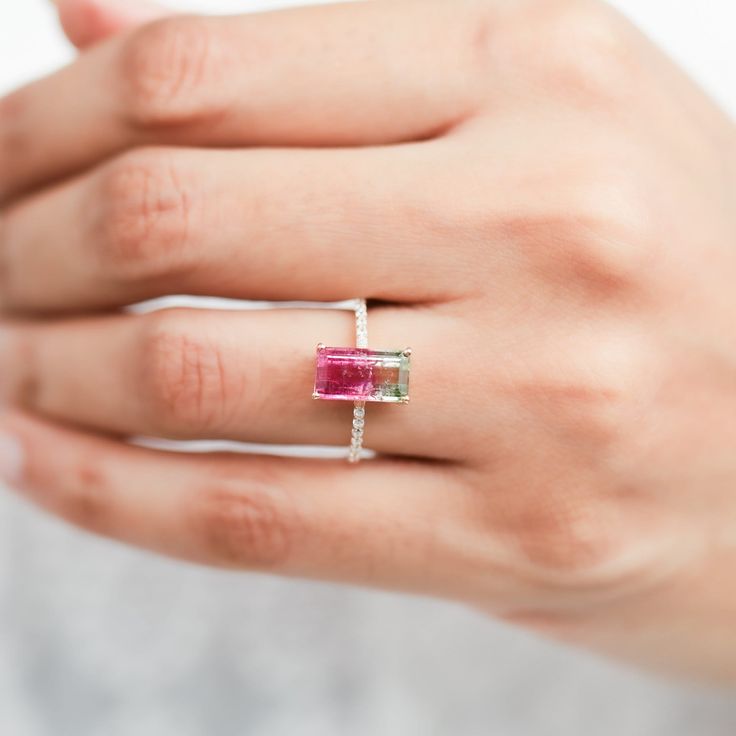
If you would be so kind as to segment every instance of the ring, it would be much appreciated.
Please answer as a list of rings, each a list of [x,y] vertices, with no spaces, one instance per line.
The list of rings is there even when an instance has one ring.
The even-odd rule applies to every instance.
[[[411,349],[395,350],[372,350],[368,348],[367,317],[367,304],[365,299],[357,299],[355,306],[356,334],[356,348],[328,347],[321,343],[317,347],[316,369],[313,398],[323,400],[346,400],[354,402],[351,440],[348,457],[349,462],[356,463],[361,459],[364,435],[366,402],[377,402],[405,404],[409,402],[409,381]]]

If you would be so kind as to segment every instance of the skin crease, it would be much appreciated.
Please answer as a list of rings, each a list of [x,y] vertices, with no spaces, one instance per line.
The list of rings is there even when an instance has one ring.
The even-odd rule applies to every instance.
[[[585,0],[382,2],[286,11],[236,19],[169,18],[95,42],[133,23],[97,4],[98,30],[69,31],[87,50],[72,67],[0,101],[0,292],[3,304],[0,362],[5,409],[0,431],[21,445],[25,460],[11,481],[28,498],[87,530],[202,564],[345,581],[456,599],[560,639],[662,672],[731,684],[736,683],[736,350],[730,337],[736,311],[736,150],[733,123],[640,34],[606,6]],[[172,310],[141,316],[119,311],[139,299],[179,293],[251,298],[332,300],[364,295],[375,301],[369,322],[372,345],[414,347],[410,407],[369,407],[366,440],[381,456],[354,468],[334,461],[167,453],[128,445],[124,437],[215,438],[272,443],[345,444],[350,407],[310,401],[314,344],[351,344],[350,314],[306,310],[236,313]],[[68,0],[60,9],[65,29],[81,29],[91,4]]]

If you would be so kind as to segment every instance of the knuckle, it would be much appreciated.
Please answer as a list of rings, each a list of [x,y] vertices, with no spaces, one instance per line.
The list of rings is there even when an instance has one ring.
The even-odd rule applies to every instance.
[[[587,283],[604,294],[636,291],[640,292],[643,280],[651,271],[652,262],[658,252],[651,213],[647,205],[649,195],[635,176],[623,172],[620,162],[604,162],[591,166],[590,171],[598,172],[576,185],[571,195],[565,229],[571,234],[570,273],[580,282]]]
[[[72,469],[65,484],[65,488],[60,501],[62,516],[69,522],[86,529],[101,533],[109,532],[111,511],[109,484],[104,471],[98,462],[91,460],[80,460]]]
[[[534,493],[534,498],[526,498],[526,508],[507,518],[505,531],[517,573],[526,580],[543,588],[548,593],[581,596],[587,595],[608,597],[647,585],[667,571],[674,550],[682,540],[681,529],[676,521],[656,508],[644,490],[623,482],[593,489],[589,479],[582,478]]]
[[[0,401],[33,410],[42,411],[46,408],[42,380],[41,364],[39,357],[38,341],[34,337],[34,330],[28,329],[4,328],[1,332],[0,338],[3,342],[3,348],[8,355],[15,356],[4,368],[0,390]]]
[[[261,482],[255,480],[245,489],[240,482],[224,482],[195,495],[193,507],[189,510],[195,536],[200,540],[205,556],[214,564],[225,567],[246,568],[273,568],[283,565],[289,558],[295,532],[298,527],[291,505],[285,501],[282,492],[269,481]]]
[[[6,388],[15,403],[28,409],[43,410],[45,406],[40,356],[37,342],[28,334],[18,330],[11,339],[13,343],[12,348],[20,359],[16,365],[22,366],[17,372],[9,371],[5,376]]]
[[[173,155],[151,150],[142,150],[121,157],[103,169],[97,180],[99,205],[94,214],[92,243],[96,248],[102,269],[110,275],[124,280],[150,278],[186,268],[192,255],[190,229],[193,216],[192,191],[186,182],[190,177],[178,169]]]
[[[194,336],[189,321],[168,312],[161,312],[148,318],[140,347],[142,396],[149,424],[156,430],[168,436],[186,436],[218,431],[221,426],[227,423],[230,414],[239,403],[240,380],[229,371],[220,346],[214,341]]]
[[[597,502],[571,490],[567,492],[558,492],[536,499],[515,519],[513,536],[524,564],[541,573],[544,578],[561,582],[579,583],[584,578],[601,582],[607,581],[616,567],[615,562],[622,557],[626,546],[624,530],[618,518],[619,514],[613,504]]]
[[[131,36],[125,45],[121,58],[121,75],[125,90],[124,94],[132,124],[144,127],[163,127],[206,118],[217,113],[219,109],[212,93],[214,83],[224,68],[224,49],[206,20],[192,17],[180,17],[160,20],[145,26]]]
[[[0,178],[0,202],[12,195],[17,180],[23,176],[23,171],[27,168],[32,142],[27,132],[28,126],[24,124],[26,101],[25,93],[15,92],[0,100],[0,170],[2,174]]]
[[[642,371],[651,371],[644,338],[630,334],[637,331],[627,327],[613,329],[594,324],[577,334],[561,340],[547,351],[539,352],[535,371],[516,380],[510,390],[513,400],[527,406],[534,406],[537,420],[548,429],[548,438],[564,447],[573,444],[603,460],[614,456],[629,435],[640,389]],[[560,361],[560,350],[569,357]]]
[[[522,489],[512,495],[503,515],[505,528],[522,568],[535,574],[536,579],[565,587],[587,585],[615,587],[643,573],[657,545],[647,546],[647,529],[656,535],[659,529],[648,514],[647,490],[639,487],[625,471],[641,440],[641,417],[650,395],[656,356],[648,337],[627,326],[618,330],[593,328],[597,335],[592,340],[587,332],[574,342],[566,342],[563,348],[571,357],[564,366],[550,367],[551,358],[542,361],[532,382],[520,381],[514,388],[517,400],[525,405],[534,404],[535,420],[545,428],[545,445],[562,458],[574,453],[569,469],[556,477],[550,474],[549,455],[527,461],[517,480]]]
[[[7,308],[13,303],[13,294],[10,292],[13,287],[13,280],[11,277],[10,252],[10,228],[7,215],[0,212],[0,308]]]
[[[597,106],[610,107],[611,103],[631,94],[633,65],[632,54],[635,45],[628,25],[614,10],[592,0],[550,0],[544,3],[532,2],[519,3],[509,16],[503,32],[494,34],[497,48],[492,51],[498,65],[499,58],[505,66],[512,65],[526,78],[536,94],[542,91],[577,106],[588,108]]]
[[[563,289],[572,295],[578,292],[586,299],[596,301],[642,295],[661,251],[652,213],[648,209],[648,194],[634,176],[622,172],[620,164],[607,166],[605,162],[586,163],[584,175],[571,174],[566,181],[541,207],[534,205],[517,214],[498,213],[491,224],[494,231],[513,244],[524,263],[541,281]],[[547,188],[546,173],[538,185]]]
[[[631,87],[631,69],[632,39],[625,23],[611,10],[598,3],[583,2],[577,1],[558,3],[554,11],[547,16],[542,33],[544,43],[548,50],[545,72],[545,82],[583,104],[619,100]]]

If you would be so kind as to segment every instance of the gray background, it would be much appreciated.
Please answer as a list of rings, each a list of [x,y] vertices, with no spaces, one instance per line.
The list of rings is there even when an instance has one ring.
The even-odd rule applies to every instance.
[[[736,704],[731,696],[664,684],[506,628],[454,605],[371,592],[186,567],[80,534],[8,497],[0,502],[0,733],[9,736],[314,736],[573,736],[733,736],[736,732]]]
[[[571,736],[733,736],[736,732],[735,696],[659,682],[502,626],[450,604],[322,585],[208,571],[164,560],[81,534],[45,517],[4,492],[0,496],[0,733],[4,736],[380,736]],[[732,43],[736,13],[732,0],[621,0],[619,4],[676,56],[728,108],[736,112],[736,67]],[[58,64],[71,54],[56,30],[51,10],[43,0],[0,3],[0,88],[9,88]],[[256,6],[254,2],[208,2],[193,0],[177,4],[188,9],[230,10]]]

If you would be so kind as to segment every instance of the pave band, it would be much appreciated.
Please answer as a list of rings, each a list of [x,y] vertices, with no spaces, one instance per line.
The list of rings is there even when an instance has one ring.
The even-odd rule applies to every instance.
[[[347,459],[352,463],[356,463],[361,459],[363,444],[366,406],[366,402],[409,403],[408,391],[411,350],[372,350],[368,348],[367,315],[367,304],[365,299],[359,299],[354,302],[356,333],[356,348],[327,347],[321,342],[317,347],[317,360],[313,398],[328,400],[349,400],[354,402],[351,438]]]
[[[351,441],[348,457],[349,463],[358,463],[361,459],[363,444],[365,420],[365,401],[354,401]],[[356,337],[356,349],[368,349],[367,304],[366,299],[357,299],[355,309]]]
[[[355,307],[356,341],[356,348],[364,349],[368,349],[367,307],[367,303],[365,299],[357,299]]]

